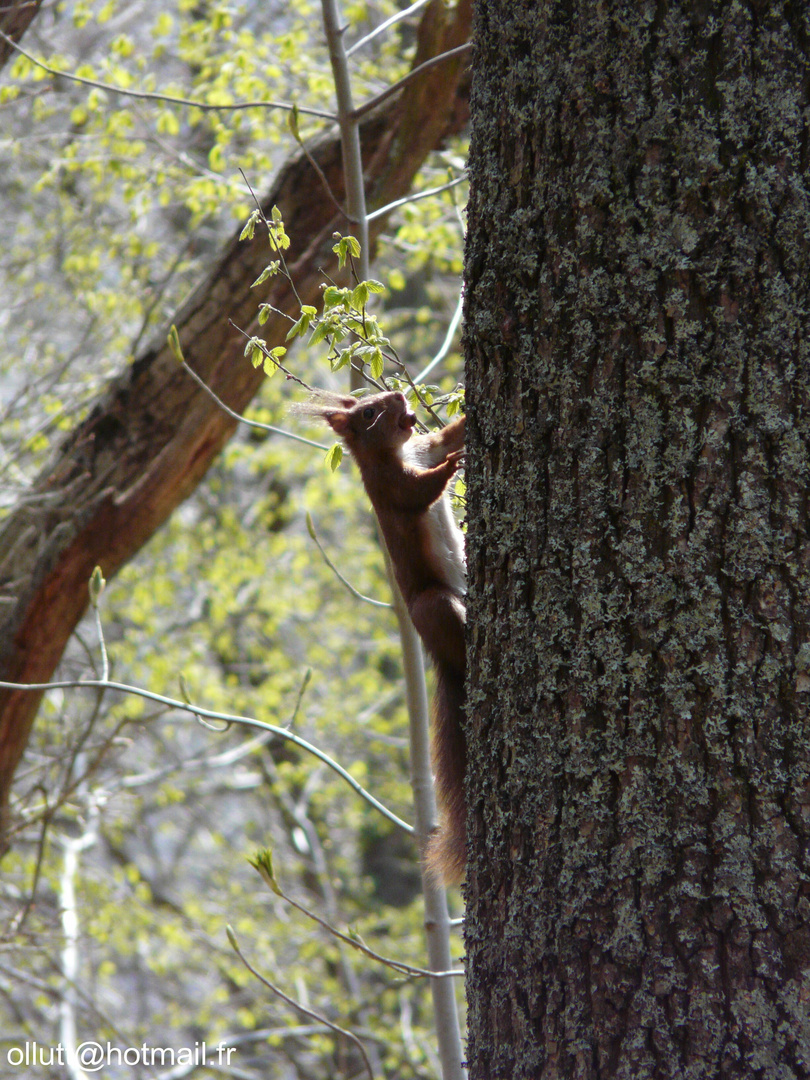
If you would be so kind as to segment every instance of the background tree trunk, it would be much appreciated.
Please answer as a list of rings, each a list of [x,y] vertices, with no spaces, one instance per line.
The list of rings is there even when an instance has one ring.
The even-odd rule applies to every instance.
[[[0,9],[0,31],[15,42],[20,42],[29,25],[38,15],[42,0],[8,0]],[[15,55],[15,50],[8,42],[0,38],[0,69]]]
[[[0,533],[0,588],[6,616],[0,627],[0,681],[37,684],[48,680],[88,602],[87,582],[95,564],[109,577],[137,552],[169,514],[194,489],[237,425],[178,365],[163,335],[105,390],[85,421],[67,438]],[[277,276],[265,291],[250,287],[273,256],[265,237],[259,229],[251,244],[234,238],[215,268],[174,317],[186,359],[203,380],[231,408],[241,413],[265,378],[243,358],[245,339],[228,322],[251,331],[261,301],[292,315],[297,304],[285,280]],[[406,194],[427,154],[466,122],[465,57],[461,54],[428,70],[367,117],[362,130],[369,208],[380,207]],[[324,271],[338,277],[331,250],[334,230],[349,231],[351,226],[335,208],[310,162],[299,152],[285,165],[264,204],[266,214],[277,203],[291,241],[290,268],[301,302],[318,304]],[[27,742],[40,694],[0,689],[0,837],[13,773]],[[427,7],[420,23],[414,66],[466,42],[470,30],[471,0],[448,11],[436,0]],[[344,193],[339,135],[332,133],[310,149],[338,200]],[[290,323],[278,314],[260,329],[270,348],[283,343]],[[372,243],[386,220],[378,217],[372,224]]]
[[[810,205],[807,120],[810,25],[805,5],[601,2],[514,4],[509,0],[479,0],[474,44],[467,287],[471,858],[468,876],[469,1065],[476,1078],[628,1077],[810,1077],[810,556],[807,491],[810,472]]]

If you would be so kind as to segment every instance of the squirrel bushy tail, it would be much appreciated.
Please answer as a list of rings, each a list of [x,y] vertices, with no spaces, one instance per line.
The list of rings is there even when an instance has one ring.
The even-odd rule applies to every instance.
[[[438,832],[428,840],[427,865],[432,876],[447,883],[461,881],[465,871],[466,833],[465,793],[466,749],[464,730],[465,620],[465,572],[464,539],[452,515],[446,491],[463,455],[466,422],[463,416],[456,417],[437,433],[414,435],[415,416],[401,392],[388,391],[358,399],[317,390],[310,401],[295,408],[298,413],[321,416],[344,441],[358,465],[367,492],[377,515],[398,583],[413,622],[435,666],[437,687],[434,701],[433,760],[441,818]]]
[[[426,856],[427,866],[431,876],[448,884],[461,882],[465,874],[466,852],[466,808],[464,788],[467,758],[464,730],[464,711],[465,695],[464,674],[448,664],[435,661],[436,686],[433,713],[433,757],[441,816],[438,830],[429,838]]]

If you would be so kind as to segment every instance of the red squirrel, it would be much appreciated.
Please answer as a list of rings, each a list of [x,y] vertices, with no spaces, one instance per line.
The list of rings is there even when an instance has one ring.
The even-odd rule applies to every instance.
[[[464,537],[452,515],[446,490],[463,454],[466,421],[463,415],[432,434],[414,435],[415,416],[402,393],[388,392],[357,398],[318,390],[308,403],[294,406],[294,412],[321,416],[343,440],[360,469],[362,481],[376,513],[400,589],[413,622],[434,664],[436,679],[433,713],[432,752],[440,810],[440,828],[428,841],[427,862],[429,872],[449,884],[464,877],[466,849],[466,809],[464,791],[466,744],[464,732],[466,580]]]

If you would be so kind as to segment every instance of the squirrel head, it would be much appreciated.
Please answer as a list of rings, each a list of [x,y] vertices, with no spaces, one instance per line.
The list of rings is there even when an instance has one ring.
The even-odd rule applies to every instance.
[[[335,432],[344,440],[350,451],[358,452],[399,448],[410,438],[417,418],[410,409],[402,392],[390,391],[358,398],[317,391],[307,403],[294,406],[293,411],[299,414],[322,416]]]

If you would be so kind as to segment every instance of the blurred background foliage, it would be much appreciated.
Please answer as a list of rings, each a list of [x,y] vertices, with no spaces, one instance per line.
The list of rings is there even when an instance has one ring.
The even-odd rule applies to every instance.
[[[249,959],[287,994],[366,1038],[383,1076],[434,1077],[429,986],[374,964],[339,942],[272,893],[246,861],[258,847],[272,847],[278,881],[296,900],[342,928],[353,927],[374,950],[419,966],[425,961],[415,846],[322,765],[282,740],[236,725],[220,733],[144,699],[72,689],[47,694],[17,784],[18,832],[0,884],[0,1075],[19,1076],[6,1051],[27,1041],[56,1047],[62,1034],[64,911],[70,851],[78,850],[75,883],[79,954],[75,999],[79,1038],[180,1048],[227,1039],[243,1076],[325,1078],[359,1073],[357,1051],[273,996],[246,971],[228,944],[224,927],[230,923]],[[253,207],[240,170],[259,194],[294,145],[284,112],[262,107],[226,112],[126,97],[50,74],[19,55],[0,74],[0,512],[0,518],[22,499],[53,446],[146,340],[165,330],[175,308]],[[273,434],[242,429],[196,492],[103,594],[102,615],[113,678],[177,698],[181,674],[196,703],[284,725],[323,748],[401,817],[409,819],[407,731],[395,621],[391,611],[357,601],[326,565],[306,530],[307,510],[329,555],[361,593],[388,600],[383,562],[359,481],[348,464],[332,475],[320,451]],[[212,105],[278,99],[329,112],[334,96],[317,3],[306,2],[73,2],[46,4],[21,44],[51,67],[115,86],[159,92]],[[457,304],[461,267],[463,190],[458,188],[400,208],[383,238],[374,275],[389,286],[378,310],[385,331],[414,375],[439,347]],[[418,11],[352,55],[356,99],[374,94],[408,70]],[[93,618],[86,618],[63,661],[59,678],[93,677],[102,662]],[[380,0],[344,5],[350,45],[405,5]],[[294,388],[280,377],[268,380],[250,415],[283,428]],[[416,187],[437,186],[462,169],[466,150],[461,141],[433,157]],[[321,351],[291,350],[285,361],[307,382],[337,386]],[[434,377],[445,391],[456,385],[462,367],[456,344]],[[305,138],[327,122],[302,116]],[[64,1076],[64,1069],[43,1067],[31,1076]],[[123,1066],[120,1075],[160,1075]]]

